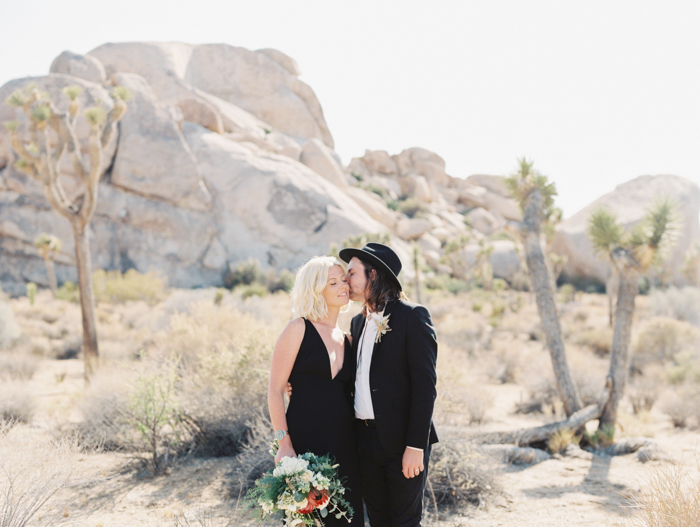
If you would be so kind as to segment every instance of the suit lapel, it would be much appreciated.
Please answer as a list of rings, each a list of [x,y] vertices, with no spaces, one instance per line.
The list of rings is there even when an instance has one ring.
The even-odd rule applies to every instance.
[[[372,362],[370,362],[370,368],[378,351],[382,348],[386,338],[391,332],[387,332],[386,334],[382,336],[380,341],[378,342],[375,341],[373,349],[372,358]],[[387,303],[383,313],[383,318],[389,316],[394,312],[397,305],[399,301],[392,301]],[[392,320],[390,316],[389,321],[389,329],[393,328],[392,327]]]

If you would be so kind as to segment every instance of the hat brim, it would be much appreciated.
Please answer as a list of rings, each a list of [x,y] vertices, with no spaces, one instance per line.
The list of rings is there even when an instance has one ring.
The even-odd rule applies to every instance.
[[[390,280],[391,280],[402,290],[402,286],[398,278],[390,268],[380,259],[373,254],[357,248],[344,248],[339,251],[339,258],[347,263],[354,257],[356,257],[361,260],[365,260],[371,263],[376,267],[384,271]]]

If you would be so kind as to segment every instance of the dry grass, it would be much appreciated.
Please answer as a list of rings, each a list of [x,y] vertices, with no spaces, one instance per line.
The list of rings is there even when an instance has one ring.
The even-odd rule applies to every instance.
[[[686,473],[680,465],[665,464],[657,469],[639,495],[634,498],[629,517],[615,525],[619,527],[697,527],[700,523],[700,479],[693,479]]]
[[[152,305],[164,299],[167,287],[167,280],[158,273],[150,272],[143,274],[133,268],[122,274],[118,271],[109,271],[99,270],[94,272],[92,276],[96,303],[103,302],[122,303],[128,301],[143,300]]]
[[[9,347],[20,337],[20,329],[17,323],[12,308],[0,298],[0,351]]]
[[[69,441],[54,442],[45,438],[37,437],[37,432],[18,426],[12,428],[7,426],[0,426],[0,527],[24,527],[39,513],[50,498],[69,483],[76,453],[74,445]],[[51,523],[48,518],[44,518],[44,523]]]
[[[39,366],[39,358],[30,354],[17,352],[0,352],[0,380],[30,380],[34,375]]]
[[[612,328],[606,326],[581,331],[575,338],[575,343],[582,346],[586,346],[599,356],[609,356],[611,349],[613,332]]]
[[[684,428],[689,425],[690,418],[700,417],[700,390],[697,386],[689,385],[683,385],[672,392],[666,394],[661,404],[661,409],[663,413],[669,417],[676,428]]]
[[[653,314],[659,316],[671,317],[681,321],[686,321],[696,326],[700,326],[700,288],[696,287],[689,287],[679,288],[671,287],[665,290],[654,290],[650,296],[650,308]]]
[[[4,423],[30,423],[34,414],[36,407],[36,399],[31,389],[26,383],[19,381],[5,381],[0,383],[0,426]]]
[[[637,339],[633,346],[633,363],[634,367],[641,370],[650,363],[662,363],[667,360],[671,360],[678,354],[687,349],[696,348],[700,345],[700,331],[689,323],[666,317],[653,317],[639,325]]]
[[[558,454],[565,451],[569,445],[578,445],[581,439],[571,429],[563,429],[552,434],[547,441],[547,447],[551,453]]]

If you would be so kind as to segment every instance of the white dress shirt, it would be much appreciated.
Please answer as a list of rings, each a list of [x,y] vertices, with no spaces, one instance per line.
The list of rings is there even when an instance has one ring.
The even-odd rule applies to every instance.
[[[374,419],[375,417],[372,404],[370,382],[370,368],[375,341],[378,329],[377,322],[381,321],[383,314],[383,310],[378,313],[370,313],[366,320],[363,330],[359,338],[357,353],[357,368],[355,384],[355,396],[354,405],[356,418],[361,419]]]

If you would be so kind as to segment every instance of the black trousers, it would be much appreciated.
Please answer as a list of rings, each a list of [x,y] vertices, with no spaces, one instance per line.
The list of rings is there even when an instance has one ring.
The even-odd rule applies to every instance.
[[[409,479],[402,474],[402,463],[403,453],[397,454],[386,451],[380,443],[376,428],[366,426],[358,421],[357,432],[362,494],[371,527],[419,527],[422,516],[422,500],[427,478],[429,455],[429,448],[424,451],[424,470],[420,475]]]

